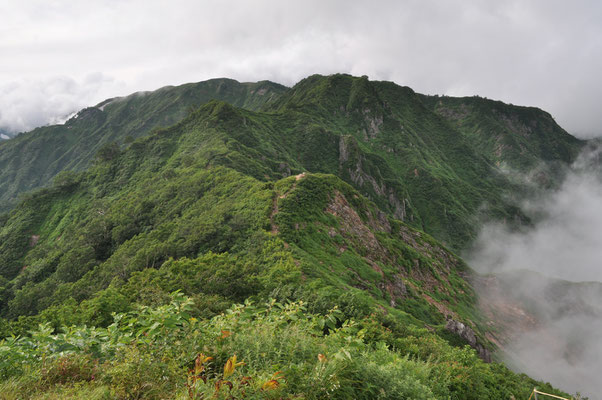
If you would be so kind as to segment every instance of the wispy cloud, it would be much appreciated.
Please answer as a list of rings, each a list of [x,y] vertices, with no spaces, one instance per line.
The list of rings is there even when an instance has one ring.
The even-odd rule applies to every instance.
[[[68,77],[60,76],[34,80],[26,79],[0,84],[0,128],[11,133],[27,131],[39,126],[58,123],[65,117],[70,114],[105,98],[109,97],[109,93],[115,93],[120,91],[120,84],[113,79],[102,74],[92,74],[79,81]]]
[[[542,192],[537,196],[522,202],[522,209],[532,216],[536,223],[534,227],[521,232],[516,232],[501,224],[489,224],[484,226],[475,244],[472,252],[467,255],[468,261],[482,272],[498,272],[506,270],[525,269],[540,272],[550,276],[573,281],[595,280],[602,281],[602,185],[599,163],[594,162],[599,158],[599,149],[585,151],[571,169],[558,190]]]
[[[583,283],[582,281],[602,281],[602,181],[601,148],[592,144],[567,172],[565,180],[557,190],[544,191],[522,203],[522,209],[533,217],[534,226],[518,232],[500,224],[489,224],[484,226],[473,249],[465,256],[470,265],[479,272],[496,274],[502,288],[493,295],[490,287],[477,285],[484,306],[495,309],[498,305],[511,304],[516,321],[507,321],[493,314],[493,319],[500,318],[497,322],[508,327],[526,329],[511,339],[505,346],[507,360],[524,372],[572,391],[580,390],[592,396],[602,391],[602,382],[596,377],[602,369],[602,343],[600,336],[602,325],[602,283]],[[530,314],[537,322],[525,324],[519,320]],[[527,271],[537,271],[536,275]]]

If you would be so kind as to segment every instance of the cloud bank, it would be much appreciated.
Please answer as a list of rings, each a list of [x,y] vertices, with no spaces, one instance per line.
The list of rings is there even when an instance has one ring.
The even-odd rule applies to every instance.
[[[565,180],[557,190],[540,193],[537,197],[525,201],[522,208],[536,220],[534,227],[518,232],[499,224],[484,225],[473,249],[466,257],[469,264],[479,272],[496,274],[502,288],[502,298],[493,298],[487,287],[477,287],[482,302],[516,304],[536,320],[536,324],[528,327],[505,345],[505,359],[521,371],[570,391],[579,391],[593,398],[602,392],[602,381],[598,378],[602,367],[602,282],[602,241],[602,166],[601,148],[593,144],[581,154],[567,173]]]
[[[518,233],[501,224],[490,224],[483,227],[471,253],[467,255],[467,261],[481,272],[500,272],[510,270],[523,269],[539,272],[552,277],[573,281],[602,281],[602,183],[600,167],[600,148],[594,148],[583,153],[568,173],[564,181],[558,190],[542,193],[536,198],[524,201],[521,208],[536,221],[535,227],[524,232]]]
[[[63,76],[32,80],[25,79],[5,84],[0,84],[0,127],[8,133],[13,133],[27,131],[39,126],[64,122],[64,117],[87,106],[93,105],[99,97],[109,97],[109,93],[119,90],[119,84],[112,79],[100,74],[92,74],[79,81]]]
[[[508,347],[508,362],[531,376],[551,382],[554,386],[573,393],[579,392],[594,400],[602,389],[602,382],[600,382],[600,373],[602,365],[602,345],[599,339],[599,333],[602,328],[602,318],[577,314],[553,320],[548,321],[539,328],[522,335]]]
[[[321,1],[285,2],[274,0],[243,2],[231,0],[182,0],[169,4],[159,0],[140,0],[85,2],[8,0],[0,4],[3,23],[0,27],[0,83],[24,94],[17,96],[27,101],[31,88],[27,82],[52,82],[58,75],[81,83],[88,74],[98,72],[124,84],[118,93],[109,93],[109,97],[176,84],[226,76],[245,81],[268,79],[289,85],[310,74],[344,72],[382,80],[391,80],[427,94],[479,95],[519,104],[539,106],[551,112],[567,130],[583,137],[601,135],[602,115],[598,111],[598,95],[602,90],[602,3],[592,0],[579,0],[568,3],[558,0],[486,2],[475,0],[452,0],[443,2],[432,0],[385,0],[377,2]],[[29,126],[45,119],[20,115],[0,109],[11,126]],[[54,90],[69,96],[70,88],[49,85]],[[93,103],[103,99],[89,93]],[[57,117],[67,106],[54,113]]]

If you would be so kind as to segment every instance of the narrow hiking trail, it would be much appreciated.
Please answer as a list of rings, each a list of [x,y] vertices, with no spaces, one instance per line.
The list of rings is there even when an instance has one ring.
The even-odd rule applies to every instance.
[[[296,181],[285,193],[280,195],[275,191],[274,194],[272,204],[272,210],[270,216],[270,220],[271,228],[270,232],[274,235],[278,235],[279,231],[278,227],[275,222],[275,216],[278,212],[278,200],[286,198],[289,193],[293,191],[296,187],[298,181],[302,179],[306,176],[305,172],[302,173],[295,176]]]

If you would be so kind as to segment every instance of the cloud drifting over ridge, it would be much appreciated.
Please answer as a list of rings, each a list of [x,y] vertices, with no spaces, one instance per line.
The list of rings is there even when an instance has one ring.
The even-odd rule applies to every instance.
[[[584,152],[576,162],[559,189],[553,192],[546,192],[536,198],[524,202],[522,208],[528,213],[539,216],[535,227],[524,232],[514,232],[500,224],[484,225],[472,251],[465,256],[471,266],[482,272],[499,272],[522,269],[535,271],[553,277],[575,282],[582,281],[602,281],[602,185],[600,161],[600,147]]]
[[[112,79],[98,73],[86,76],[83,80],[79,81],[64,76],[50,77],[44,79],[15,81],[8,84],[0,84],[0,128],[4,128],[14,133],[30,130],[39,126],[58,123],[66,116],[87,106],[93,105],[98,98],[109,97],[111,93],[119,90],[119,84]]]
[[[539,106],[551,112],[566,129],[583,137],[601,134],[602,118],[597,109],[598,93],[602,91],[602,78],[599,74],[602,64],[602,4],[593,0],[580,0],[569,3],[549,0],[489,2],[458,0],[447,1],[387,0],[371,3],[336,0],[328,2],[309,0],[305,2],[208,0],[201,1],[183,0],[170,4],[157,0],[102,1],[93,3],[58,0],[53,2],[9,0],[0,4],[4,24],[0,28],[0,51],[3,61],[0,71],[0,86],[31,80],[43,81],[54,76],[65,76],[80,82],[88,74],[98,71],[124,84],[116,95],[168,85],[225,76],[250,81],[268,79],[289,85],[310,74],[344,72],[397,82],[424,93],[458,95],[479,95],[519,104]],[[94,102],[102,100],[99,96],[90,95]]]
[[[602,342],[600,338],[602,323],[602,244],[602,243],[602,146],[592,144],[580,156],[568,172],[562,185],[556,191],[546,192],[524,203],[522,209],[538,218],[533,228],[518,233],[498,224],[486,225],[482,230],[473,249],[464,257],[472,267],[482,273],[494,273],[504,289],[494,296],[486,286],[476,286],[480,298],[484,305],[509,304],[522,315],[532,315],[538,323],[522,332],[518,331],[504,347],[506,361],[521,371],[540,379],[544,379],[565,390],[578,391],[593,397],[602,391],[602,381],[597,379],[602,368]],[[516,317],[510,324],[521,325]],[[499,316],[502,325],[509,323]],[[535,270],[537,274],[526,272]]]

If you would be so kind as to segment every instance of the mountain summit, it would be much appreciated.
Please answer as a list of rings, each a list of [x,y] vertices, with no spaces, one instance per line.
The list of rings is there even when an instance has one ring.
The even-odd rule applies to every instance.
[[[453,252],[463,249],[475,236],[481,218],[530,223],[510,195],[528,189],[507,170],[525,171],[538,164],[541,181],[553,186],[561,167],[575,158],[583,143],[559,128],[546,112],[477,98],[455,99],[423,96],[393,83],[340,74],[309,77],[290,88],[270,82],[246,83],[219,79],[111,99],[83,110],[63,125],[39,128],[0,144],[0,191],[4,212],[0,217],[0,336],[7,338],[0,349],[0,388],[18,393],[34,384],[34,396],[70,389],[79,396],[88,391],[121,398],[207,398],[202,396],[265,398],[526,398],[534,386],[567,395],[492,361],[496,334],[483,316],[472,285],[477,275]]]
[[[522,219],[513,206],[504,200],[503,192],[510,184],[504,173],[506,166],[524,171],[540,162],[551,164],[571,162],[583,144],[556,125],[548,114],[536,109],[512,106],[475,97],[459,99],[424,96],[390,82],[372,82],[365,77],[313,75],[288,88],[271,82],[241,83],[228,79],[217,79],[108,100],[83,110],[63,125],[39,128],[0,145],[0,210],[8,210],[16,204],[19,194],[48,184],[60,171],[81,171],[88,167],[99,149],[111,143],[123,148],[136,139],[183,120],[194,108],[212,101],[223,101],[233,107],[230,112],[221,106],[228,134],[247,149],[252,149],[251,159],[260,154],[266,166],[254,172],[256,178],[281,177],[305,171],[335,174],[375,202],[385,211],[415,227],[430,233],[454,248],[460,248],[474,236],[474,224],[470,219],[479,212],[495,218]],[[230,114],[240,118],[229,120]]]

